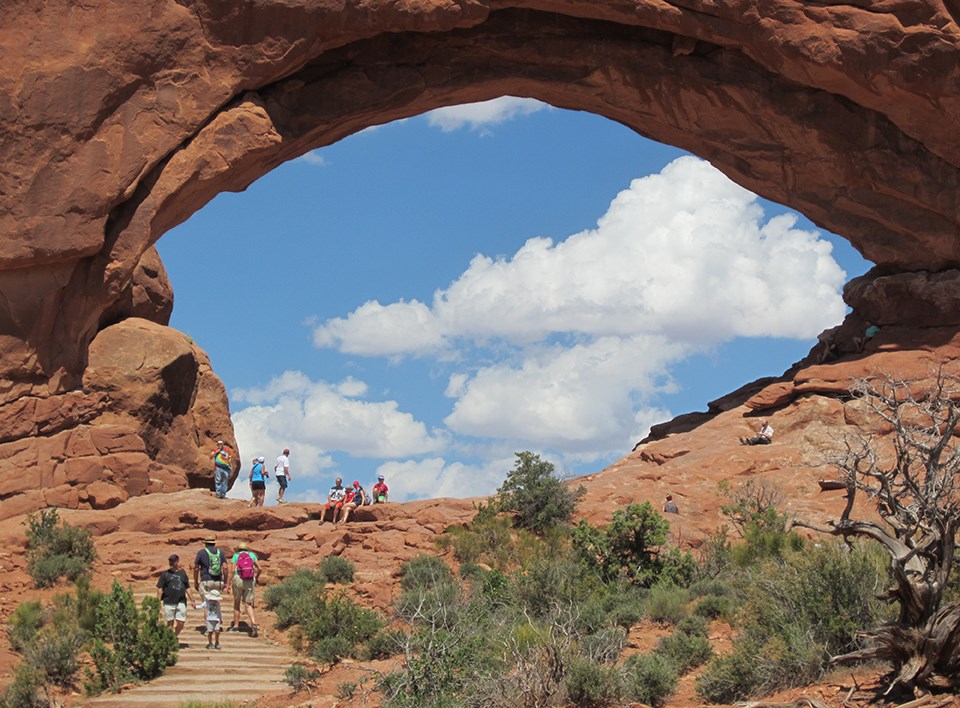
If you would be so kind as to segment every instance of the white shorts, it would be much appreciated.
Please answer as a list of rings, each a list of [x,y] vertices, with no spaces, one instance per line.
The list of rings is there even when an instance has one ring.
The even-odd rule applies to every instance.
[[[185,622],[186,620],[186,602],[184,601],[176,605],[163,605],[163,612],[165,621],[170,622],[175,620]]]

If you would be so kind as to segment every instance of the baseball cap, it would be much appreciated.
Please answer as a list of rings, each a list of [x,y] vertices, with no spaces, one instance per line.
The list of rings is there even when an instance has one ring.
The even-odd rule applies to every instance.
[[[360,486],[360,485],[359,481],[355,480],[353,483],[353,486],[358,487],[356,486]]]
[[[382,475],[379,475],[378,478],[378,480],[383,480],[386,478]]]

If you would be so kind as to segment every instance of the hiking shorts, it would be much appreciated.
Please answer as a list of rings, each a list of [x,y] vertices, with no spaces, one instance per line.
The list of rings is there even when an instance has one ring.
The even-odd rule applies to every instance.
[[[255,599],[255,578],[244,579],[235,574],[233,579],[232,588],[234,596],[234,602],[237,606],[240,601],[253,607]]]
[[[256,491],[260,491],[265,490],[265,481],[251,481],[251,489]]]
[[[163,607],[164,620],[168,622],[177,621],[186,622],[186,601],[182,601],[175,605],[170,605],[164,604]]]
[[[206,632],[209,633],[221,631],[222,625],[222,620],[206,620]]]
[[[282,489],[286,489],[288,485],[286,475],[276,475],[276,479],[279,485]]]

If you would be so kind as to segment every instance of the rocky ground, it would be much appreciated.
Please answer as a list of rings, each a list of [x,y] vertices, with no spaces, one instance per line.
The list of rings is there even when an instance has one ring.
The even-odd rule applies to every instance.
[[[849,429],[862,421],[863,411],[846,394],[853,379],[883,371],[905,378],[927,378],[940,363],[948,365],[960,356],[960,338],[937,329],[881,333],[864,354],[849,354],[827,365],[799,364],[783,378],[758,382],[713,403],[708,413],[683,416],[665,425],[615,465],[572,482],[588,489],[577,514],[595,524],[607,521],[614,510],[632,502],[650,501],[658,506],[667,492],[677,499],[681,514],[671,518],[673,540],[694,548],[721,523],[719,484],[736,485],[747,480],[763,480],[780,488],[787,509],[797,517],[818,522],[837,515],[842,507],[841,492],[821,493],[816,480],[831,476],[821,457]],[[398,589],[397,574],[400,564],[422,553],[436,553],[435,538],[449,526],[470,521],[475,499],[436,499],[362,509],[348,525],[320,524],[318,504],[294,504],[253,510],[240,500],[217,500],[209,490],[193,490],[133,497],[109,510],[62,510],[62,519],[93,531],[99,558],[94,568],[94,585],[106,589],[114,578],[137,588],[149,584],[166,565],[167,555],[176,550],[188,563],[211,531],[229,553],[244,540],[259,554],[264,568],[263,583],[270,584],[302,567],[315,567],[322,558],[333,553],[350,559],[358,568],[352,591],[364,605],[386,612]],[[25,599],[52,597],[58,590],[35,591],[25,570],[25,536],[22,516],[0,521],[0,621]],[[830,705],[867,700],[880,669],[831,677],[821,685],[784,694],[783,701],[807,695]],[[269,699],[268,705],[294,705],[306,700],[313,705],[334,705],[338,685],[370,675],[369,667],[348,662],[325,675],[308,699],[282,695]],[[754,430],[761,418],[768,418],[776,431],[774,445],[740,446],[738,438]],[[4,643],[0,644],[0,684],[7,682],[17,658]],[[693,705],[696,699],[691,678],[686,678],[669,705]],[[656,627],[640,626],[630,635],[636,651],[658,636]],[[710,636],[720,652],[730,642],[730,628],[715,624]],[[267,629],[267,638],[283,642],[282,635]],[[376,696],[365,696],[357,704],[376,704]]]

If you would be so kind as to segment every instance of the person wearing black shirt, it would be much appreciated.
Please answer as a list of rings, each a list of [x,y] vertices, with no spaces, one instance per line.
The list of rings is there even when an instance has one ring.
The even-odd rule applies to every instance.
[[[169,558],[169,568],[161,573],[157,583],[157,597],[161,601],[165,621],[173,629],[178,639],[186,620],[187,601],[193,603],[189,580],[185,571],[181,568],[178,554],[172,554]]]
[[[217,547],[215,537],[210,536],[204,539],[204,548],[199,551],[196,556],[193,571],[194,584],[198,587],[201,597],[205,599],[208,592],[214,590],[226,593],[230,593],[230,585],[223,580],[230,577],[230,568],[229,563],[223,551]]]

